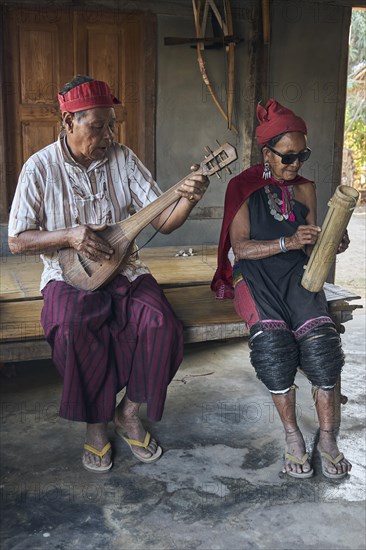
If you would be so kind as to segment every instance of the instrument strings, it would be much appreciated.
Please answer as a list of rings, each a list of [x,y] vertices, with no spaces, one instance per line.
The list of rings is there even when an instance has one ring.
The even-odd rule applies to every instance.
[[[152,240],[163,227],[169,219],[171,215],[172,215],[174,211],[181,199],[181,197],[179,197],[171,212],[170,213],[158,229],[156,229],[152,236],[142,245],[137,248],[130,256],[133,254],[138,252],[143,248],[150,242],[152,241]]]
[[[157,209],[159,200],[159,210],[160,212],[172,204],[171,196],[175,188],[179,186],[182,183],[180,182],[167,192],[160,196],[157,200],[150,204],[155,206]],[[80,269],[80,263],[84,269],[95,265],[100,262],[86,258],[84,255],[81,262],[75,263],[68,271],[69,275],[72,277],[78,273]],[[140,247],[132,252],[129,256],[133,255],[147,245],[151,241],[167,222],[177,206],[181,198],[182,197],[178,197],[175,206],[161,225],[149,239]],[[151,221],[151,214],[145,213],[144,209],[139,212],[141,230]],[[128,238],[125,233],[114,235],[108,242],[112,248],[120,242],[124,238]],[[94,269],[94,275],[104,269],[104,263]],[[135,238],[139,231],[134,231],[131,237],[131,243],[133,238]],[[127,219],[131,221],[132,217]],[[75,253],[79,256],[76,250]]]

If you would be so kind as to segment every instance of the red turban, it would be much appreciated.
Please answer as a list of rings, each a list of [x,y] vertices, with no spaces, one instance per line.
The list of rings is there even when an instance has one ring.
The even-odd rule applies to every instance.
[[[256,138],[259,144],[262,145],[266,144],[272,138],[280,134],[288,132],[300,132],[307,135],[307,128],[303,119],[299,117],[292,111],[282,106],[275,99],[269,99],[265,108],[259,104],[258,104],[256,112],[258,120],[260,124],[256,129]]]
[[[65,94],[58,93],[58,99],[61,111],[76,112],[99,107],[111,107],[115,104],[119,104],[121,103],[117,98],[113,96],[109,87],[104,81],[92,80],[79,85],[73,88]]]

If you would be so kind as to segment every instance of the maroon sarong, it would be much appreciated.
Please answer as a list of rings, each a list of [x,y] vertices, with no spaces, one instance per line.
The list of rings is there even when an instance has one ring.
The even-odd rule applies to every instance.
[[[160,287],[151,275],[141,275],[131,284],[126,277],[119,275],[105,287],[94,292],[78,290],[63,282],[50,281],[43,290],[44,302],[41,319],[47,341],[51,344],[53,362],[64,380],[60,409],[60,416],[70,420],[92,423],[107,422],[113,419],[116,403],[116,394],[125,387],[128,398],[135,403],[147,403],[147,416],[154,421],[161,420],[168,386],[183,359],[183,329]]]

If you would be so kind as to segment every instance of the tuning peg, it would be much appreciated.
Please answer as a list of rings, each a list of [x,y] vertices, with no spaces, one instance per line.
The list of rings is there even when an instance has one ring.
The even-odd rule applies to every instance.
[[[219,163],[218,163],[216,158],[214,155],[214,153],[209,146],[205,146],[204,148],[208,156],[212,156],[212,160],[210,160],[210,163],[213,164],[215,163],[218,167],[220,167]],[[219,178],[217,179],[221,179],[221,174],[220,176],[219,172],[215,172],[215,175]]]
[[[221,162],[225,160],[227,157],[227,155],[225,151],[223,151],[218,154],[218,158],[219,158]],[[232,174],[232,172],[229,167],[225,167],[225,171],[230,175]],[[217,142],[219,146],[220,144],[217,139],[216,142]]]

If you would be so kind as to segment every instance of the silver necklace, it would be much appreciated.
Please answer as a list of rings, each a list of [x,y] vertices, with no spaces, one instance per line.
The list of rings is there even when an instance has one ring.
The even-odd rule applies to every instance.
[[[265,191],[267,195],[270,214],[278,221],[288,220],[293,221],[294,217],[293,212],[294,201],[293,200],[294,194],[292,185],[286,186],[281,187],[282,195],[281,199],[276,192],[271,190],[269,185],[265,186]]]

